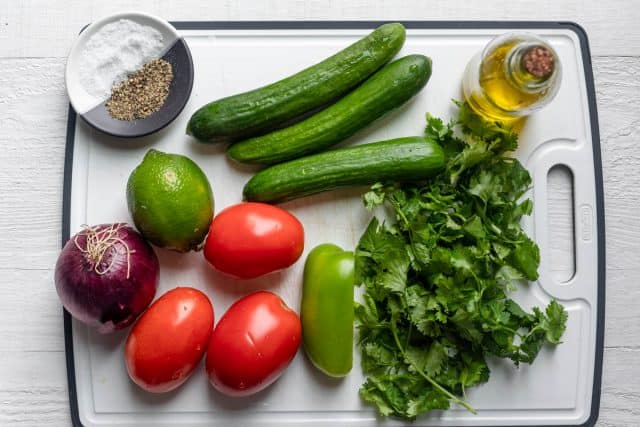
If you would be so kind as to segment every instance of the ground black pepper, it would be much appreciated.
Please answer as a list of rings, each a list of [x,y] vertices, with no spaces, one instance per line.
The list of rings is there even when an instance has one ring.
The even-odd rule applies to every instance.
[[[111,96],[106,104],[109,114],[115,119],[128,121],[145,118],[160,109],[168,97],[170,85],[173,79],[173,71],[170,63],[160,58],[146,63],[143,68],[133,74],[112,89]]]

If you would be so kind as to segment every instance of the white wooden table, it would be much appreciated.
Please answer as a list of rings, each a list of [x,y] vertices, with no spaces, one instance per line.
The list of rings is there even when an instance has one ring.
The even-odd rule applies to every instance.
[[[65,55],[81,26],[107,14],[130,9],[130,0],[99,2],[84,0],[50,1],[42,0],[20,1],[4,0],[0,2],[0,237],[0,426],[70,426],[61,310],[53,284],[52,271],[60,246],[62,203],[62,179],[68,102],[64,86]],[[137,0],[136,8],[172,20],[475,20],[573,20],[584,26],[590,38],[595,76],[603,155],[607,249],[607,298],[603,388],[599,426],[640,426],[640,334],[640,157],[640,5],[632,0],[603,1],[589,0],[540,0],[536,2],[485,0],[479,3],[462,0],[429,1],[419,0],[311,0],[198,0],[175,2]],[[567,274],[567,233],[570,227],[566,220],[566,228],[556,232],[554,248],[557,275]],[[568,204],[568,192],[559,185],[551,199],[559,219]],[[552,181],[560,183],[562,176],[554,176]]]

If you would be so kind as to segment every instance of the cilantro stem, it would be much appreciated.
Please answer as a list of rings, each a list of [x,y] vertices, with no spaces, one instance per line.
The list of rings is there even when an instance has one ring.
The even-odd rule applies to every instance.
[[[413,324],[411,323],[409,323],[409,328],[406,339],[405,348],[409,345],[409,343],[411,336]]]
[[[493,326],[499,329],[510,333],[514,336],[518,336],[522,338],[523,336],[518,331],[503,325],[499,324],[500,323],[491,322],[492,326]]]
[[[402,219],[406,227],[407,226],[409,229],[410,223],[409,221],[402,211],[401,207],[394,203],[393,205],[397,215]]]
[[[411,361],[407,356],[405,350],[401,344],[397,333],[396,320],[392,318],[391,326],[391,330],[395,341],[398,348],[400,352],[403,356],[406,361],[426,380],[436,389],[442,393],[446,396],[452,401],[462,406],[474,415],[478,414],[476,410],[466,402],[454,395],[443,387],[433,379],[422,371],[422,370],[413,363]]]
[[[521,334],[522,341],[525,341],[535,332],[543,328],[539,325],[537,325],[531,329],[527,335],[523,336]]]

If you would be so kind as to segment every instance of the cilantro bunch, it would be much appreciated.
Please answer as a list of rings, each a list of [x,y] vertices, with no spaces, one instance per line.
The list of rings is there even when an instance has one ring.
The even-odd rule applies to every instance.
[[[356,304],[356,316],[365,382],[359,391],[362,399],[376,405],[380,413],[410,419],[434,409],[448,409],[452,401],[475,413],[474,409],[465,401],[465,389],[487,382],[490,374],[486,359],[491,356],[511,359],[515,364],[532,363],[545,343],[558,344],[565,329],[568,313],[554,300],[543,310],[536,308],[527,313],[508,295],[518,282],[532,281],[538,278],[539,248],[521,229],[520,218],[532,212],[532,200],[520,200],[531,184],[530,174],[518,161],[506,154],[517,147],[517,135],[508,128],[498,123],[484,121],[465,104],[459,104],[458,119],[446,126],[440,119],[427,115],[426,137],[442,145],[447,156],[446,171],[426,183],[400,186],[377,184],[364,196],[365,205],[371,209],[382,204],[389,208],[396,222],[386,225],[374,217],[362,237],[356,250],[356,282],[365,286],[362,304]]]

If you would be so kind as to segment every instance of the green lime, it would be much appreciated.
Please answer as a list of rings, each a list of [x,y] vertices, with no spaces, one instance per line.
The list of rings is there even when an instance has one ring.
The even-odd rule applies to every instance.
[[[152,149],[147,152],[142,162],[130,175],[127,185],[127,202],[129,211],[137,228],[146,239],[157,246],[181,252],[198,249],[206,236],[213,214],[214,201],[211,187],[203,171],[188,157],[176,154],[171,154]]]

